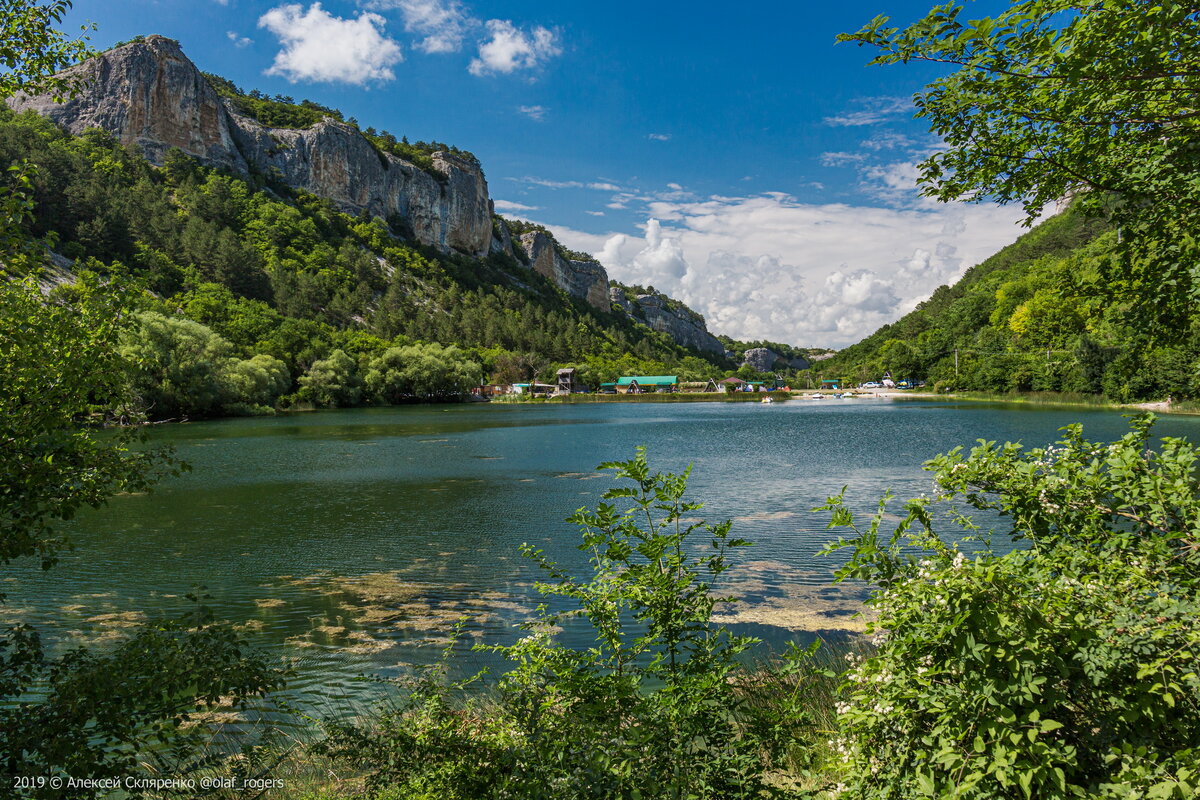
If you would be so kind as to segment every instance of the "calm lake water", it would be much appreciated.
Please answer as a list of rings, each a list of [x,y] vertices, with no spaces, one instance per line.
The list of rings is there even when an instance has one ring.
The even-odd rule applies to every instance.
[[[297,662],[295,691],[309,698],[337,699],[361,673],[390,674],[433,657],[457,618],[468,615],[467,641],[509,642],[533,602],[535,573],[518,550],[527,541],[576,572],[586,565],[576,529],[562,521],[578,508],[595,504],[614,480],[593,471],[598,462],[628,458],[643,443],[656,470],[680,471],[692,463],[691,496],[706,503],[705,519],[733,519],[736,534],[754,541],[729,580],[746,602],[731,623],[770,642],[844,632],[862,587],[827,587],[837,559],[814,556],[830,538],[826,515],[808,511],[845,485],[853,506],[868,511],[887,488],[901,499],[931,491],[922,460],[978,438],[1045,444],[1067,423],[1081,421],[1089,438],[1116,438],[1128,428],[1125,419],[1112,411],[863,399],[789,402],[768,406],[744,403],[521,405],[469,405],[352,410],[169,426],[154,429],[154,439],[172,443],[194,470],[147,495],[116,498],[107,509],[82,514],[69,528],[78,549],[48,573],[26,567],[7,573],[5,616],[49,627],[69,641],[110,639],[146,615],[178,615],[187,605],[181,597],[199,583],[207,586],[219,616],[242,626],[254,641]],[[1200,418],[1168,417],[1159,422],[1158,435],[1200,436]],[[489,655],[465,653],[464,669],[488,663]]]

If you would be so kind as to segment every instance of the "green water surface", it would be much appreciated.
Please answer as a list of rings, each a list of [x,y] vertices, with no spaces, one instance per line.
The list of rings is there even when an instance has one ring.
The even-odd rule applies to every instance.
[[[853,506],[867,511],[888,488],[902,498],[931,492],[931,481],[919,464],[938,452],[982,438],[1045,444],[1068,422],[1081,421],[1089,438],[1112,438],[1127,430],[1126,420],[1112,411],[859,399],[760,404],[706,403],[683,404],[464,405],[352,410],[162,426],[151,437],[172,444],[194,470],[144,496],[117,497],[106,509],[84,513],[68,527],[77,548],[48,573],[22,565],[4,578],[9,620],[30,621],[55,633],[60,643],[111,638],[145,614],[179,614],[188,606],[182,596],[198,584],[206,585],[218,616],[243,626],[255,643],[298,663],[295,692],[337,698],[359,673],[394,674],[410,663],[429,661],[457,616],[468,615],[468,641],[511,641],[534,599],[532,570],[517,551],[522,542],[532,543],[569,567],[583,568],[577,530],[561,521],[579,507],[594,505],[613,480],[593,470],[602,461],[627,458],[644,443],[653,467],[668,472],[694,465],[690,488],[711,520],[733,518],[735,533],[756,543],[731,576],[748,603],[809,603],[819,612],[821,599],[846,593],[825,587],[838,561],[814,556],[831,537],[825,516],[808,511],[845,485]],[[736,627],[772,642],[839,631],[839,609],[813,622],[744,621]],[[1159,435],[1200,435],[1200,419],[1168,418],[1159,423]],[[488,661],[484,655],[467,655],[468,666]]]

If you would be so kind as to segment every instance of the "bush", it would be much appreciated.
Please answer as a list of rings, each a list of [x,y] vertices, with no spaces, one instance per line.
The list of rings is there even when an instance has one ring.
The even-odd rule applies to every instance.
[[[408,696],[370,728],[335,725],[326,749],[368,767],[368,786],[380,796],[458,798],[750,798],[789,793],[768,783],[766,773],[795,756],[812,727],[806,709],[805,651],[795,650],[770,680],[741,666],[739,660],[756,641],[710,623],[715,606],[734,601],[716,596],[710,583],[727,569],[730,552],[750,543],[730,536],[730,524],[684,523],[702,505],[683,499],[688,475],[651,474],[641,449],[633,460],[602,465],[634,485],[605,492],[605,500],[622,499],[630,505],[624,512],[605,502],[594,511],[581,510],[569,520],[583,527],[581,550],[591,554],[592,575],[578,580],[527,544],[523,549],[550,579],[537,587],[544,595],[565,600],[569,610],[554,614],[542,605],[524,637],[514,645],[493,647],[516,665],[483,700],[463,701],[459,692],[467,682],[445,685],[437,668],[424,671]],[[555,642],[554,631],[575,619],[596,633],[593,647],[576,651]]]
[[[429,400],[459,397],[481,382],[481,367],[456,346],[443,346],[436,343],[392,347],[371,361],[364,380],[367,390],[378,402],[395,403],[413,399]]]
[[[332,352],[328,358],[315,361],[309,371],[299,379],[300,388],[298,395],[301,400],[308,401],[319,407],[340,407],[357,405],[362,397],[362,382],[357,373],[357,366],[352,358],[339,348]]]
[[[1029,546],[999,557],[987,549],[969,556],[934,533],[928,500],[909,501],[908,516],[885,543],[879,539],[885,503],[864,530],[858,530],[839,496],[831,499],[832,525],[853,527],[857,536],[834,547],[854,547],[854,555],[839,577],[867,579],[880,587],[869,602],[879,616],[873,627],[878,653],[852,665],[844,686],[836,748],[846,798],[1194,797],[1200,789],[1200,677],[1196,674],[1200,648],[1200,506],[1195,469],[1200,450],[1179,439],[1164,439],[1157,453],[1147,449],[1153,417],[1142,417],[1127,436],[1112,444],[1086,442],[1078,425],[1069,426],[1056,446],[1022,451],[1019,445],[982,442],[965,458],[959,448],[928,463],[946,500],[959,497],[977,511],[997,512],[1012,524],[1008,534]]]

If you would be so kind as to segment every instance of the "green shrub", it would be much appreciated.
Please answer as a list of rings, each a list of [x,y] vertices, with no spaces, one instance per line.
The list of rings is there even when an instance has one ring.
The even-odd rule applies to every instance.
[[[1029,546],[999,557],[988,549],[968,555],[934,533],[929,500],[909,501],[907,517],[886,542],[879,538],[885,503],[864,530],[858,530],[839,496],[831,499],[832,525],[853,527],[857,536],[834,547],[853,547],[853,557],[839,575],[869,580],[880,587],[869,602],[879,616],[873,627],[878,653],[851,664],[844,686],[835,750],[845,798],[1192,798],[1200,788],[1200,677],[1196,674],[1200,650],[1200,505],[1195,468],[1200,451],[1181,439],[1163,439],[1157,453],[1148,449],[1152,417],[1142,417],[1125,437],[1112,444],[1088,442],[1075,424],[1055,446],[1025,451],[1018,445],[982,442],[966,458],[959,448],[928,463],[946,500],[960,498],[975,511],[997,512],[1012,525],[1009,534]]]
[[[715,595],[711,582],[727,569],[730,552],[750,543],[730,536],[731,523],[684,522],[703,506],[684,499],[688,475],[651,473],[641,449],[633,460],[601,465],[634,485],[605,492],[604,499],[626,501],[626,511],[604,502],[594,511],[580,510],[569,520],[583,527],[581,550],[590,554],[592,575],[577,579],[528,545],[523,548],[548,577],[538,590],[565,603],[567,609],[553,614],[545,604],[525,627],[529,635],[512,645],[491,647],[516,663],[490,694],[467,701],[460,695],[467,682],[446,684],[443,667],[425,670],[405,697],[372,727],[334,726],[325,748],[366,767],[369,787],[381,796],[456,798],[746,798],[790,795],[767,781],[767,774],[803,754],[812,723],[806,709],[805,651],[795,649],[770,676],[745,668],[739,660],[756,641],[710,623],[715,606],[734,601]],[[594,645],[577,651],[557,643],[554,632],[575,620],[592,628]]]

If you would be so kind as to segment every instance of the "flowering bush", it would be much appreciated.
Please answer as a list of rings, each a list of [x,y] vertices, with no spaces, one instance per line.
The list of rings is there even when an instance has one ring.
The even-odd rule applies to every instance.
[[[832,749],[841,775],[839,795],[857,798],[1193,798],[1200,792],[1200,505],[1196,471],[1198,450],[1182,439],[1162,439],[1156,452],[1148,448],[1153,416],[1135,419],[1131,432],[1113,444],[1088,442],[1075,424],[1054,447],[1024,451],[1019,445],[982,442],[965,456],[960,448],[929,461],[943,503],[960,497],[972,509],[997,513],[1024,548],[1000,556],[985,548],[967,554],[934,532],[930,500],[908,501],[906,517],[886,540],[881,538],[886,496],[868,525],[859,529],[839,496],[830,499],[831,527],[849,527],[855,535],[832,546],[855,549],[838,578],[861,578],[879,586],[869,603],[878,615],[871,628],[878,650],[866,659],[850,656]],[[952,512],[963,527],[974,528],[965,513]]]

